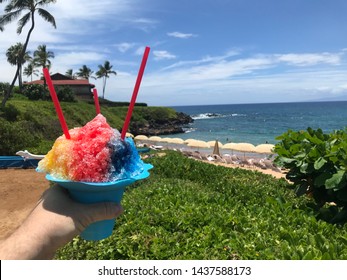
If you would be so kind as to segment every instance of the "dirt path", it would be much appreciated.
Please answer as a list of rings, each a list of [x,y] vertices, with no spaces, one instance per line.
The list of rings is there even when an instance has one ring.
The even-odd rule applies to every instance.
[[[26,217],[37,202],[44,190],[45,190],[49,187],[49,183],[45,178],[44,174],[37,173],[34,169],[0,169],[0,240],[8,236],[15,229],[19,226]]]

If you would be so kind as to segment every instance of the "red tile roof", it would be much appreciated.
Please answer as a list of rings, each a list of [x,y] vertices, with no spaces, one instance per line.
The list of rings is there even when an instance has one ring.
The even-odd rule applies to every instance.
[[[77,86],[90,85],[92,88],[96,86],[95,85],[88,82],[90,81],[82,79],[77,79],[75,80],[52,80],[53,85],[73,85]],[[35,80],[35,81],[23,83],[26,84],[39,84],[43,85],[44,83],[44,81],[42,80]]]

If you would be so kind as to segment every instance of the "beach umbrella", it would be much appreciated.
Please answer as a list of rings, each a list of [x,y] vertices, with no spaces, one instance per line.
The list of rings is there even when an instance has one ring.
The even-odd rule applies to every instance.
[[[235,145],[235,149],[236,151],[245,152],[255,152],[255,146],[253,144],[249,143],[238,143]]]
[[[194,139],[190,138],[183,141],[185,142],[183,143],[188,144],[193,141],[197,141],[197,139]]]
[[[237,145],[237,143],[227,143],[223,145],[222,148],[222,149],[235,150],[235,149]]]
[[[165,137],[161,139],[161,142],[169,143],[169,141],[173,138]]]
[[[218,145],[221,149],[223,145],[220,141],[219,141],[215,140],[211,140],[213,141],[207,141],[208,144],[212,147],[214,147],[216,142],[217,141],[218,143]]]
[[[210,146],[207,142],[200,140],[196,140],[194,141],[190,141],[187,145],[188,147],[201,148],[210,148]]]
[[[148,140],[148,137],[144,135],[137,135],[137,137],[136,135],[134,139],[137,140]]]
[[[152,136],[148,138],[148,141],[157,142],[161,142],[162,140],[162,138],[158,136]]]
[[[220,142],[219,142],[216,140],[214,144],[213,154],[216,155],[220,156],[219,145]],[[206,143],[211,144],[209,142]]]
[[[185,143],[183,139],[179,138],[175,137],[177,138],[170,138],[166,141],[169,143],[176,144],[183,144]]]
[[[128,132],[126,132],[126,137],[133,138],[134,138],[134,135]]]
[[[273,150],[275,146],[276,145],[270,144],[260,144],[255,147],[255,152],[257,153],[266,154],[270,154],[274,153]]]

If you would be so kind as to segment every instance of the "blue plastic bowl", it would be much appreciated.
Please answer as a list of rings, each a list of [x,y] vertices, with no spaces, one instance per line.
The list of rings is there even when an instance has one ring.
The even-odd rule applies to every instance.
[[[77,202],[91,204],[89,203],[106,202],[113,202],[120,203],[126,186],[130,185],[139,180],[145,179],[150,176],[149,170],[154,167],[150,164],[144,164],[144,169],[140,174],[128,179],[124,179],[113,182],[98,183],[82,182],[56,179],[49,174],[46,175],[46,179],[59,185],[68,190],[72,198]],[[115,218],[110,220],[105,220],[94,223],[90,225],[81,233],[81,237],[87,240],[100,240],[106,238],[111,235],[115,224]]]

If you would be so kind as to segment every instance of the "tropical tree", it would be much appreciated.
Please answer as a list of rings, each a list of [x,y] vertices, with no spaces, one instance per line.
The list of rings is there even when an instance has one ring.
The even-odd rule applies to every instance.
[[[22,69],[23,63],[24,65],[27,60],[30,60],[30,52],[26,51],[22,57],[23,44],[21,43],[17,43],[11,47],[6,51],[7,61],[12,65],[18,66],[16,67],[19,68],[18,78],[19,84],[20,89],[22,89]]]
[[[113,66],[111,65],[109,61],[105,61],[104,64],[105,65],[98,65],[99,70],[96,73],[97,78],[102,78],[103,80],[103,94],[102,98],[104,99],[105,94],[105,90],[106,86],[107,78],[109,78],[111,73],[112,74],[116,75],[118,74],[114,71],[112,69]]]
[[[73,79],[75,79],[76,75],[76,73],[73,73],[73,69],[68,69],[65,73],[65,75]]]
[[[35,27],[35,16],[36,12],[45,20],[51,24],[56,28],[55,18],[46,10],[42,8],[47,5],[56,2],[56,0],[27,0],[23,1],[15,0],[8,0],[9,3],[5,6],[4,13],[3,15],[0,15],[0,31],[4,31],[4,26],[10,23],[19,18],[22,13],[25,12],[24,16],[19,19],[18,24],[17,30],[17,34],[21,34],[24,26],[31,21],[31,25],[28,31],[25,42],[24,41],[22,52],[20,56],[24,57],[31,35]],[[12,92],[14,85],[19,75],[20,69],[17,64],[17,69],[14,77],[10,86],[5,94],[2,103],[3,108]],[[1,4],[7,0],[0,0]],[[23,59],[18,59],[21,61]]]
[[[31,82],[33,79],[33,75],[38,76],[38,72],[39,72],[35,67],[35,66],[32,60],[31,60],[28,65],[24,68],[23,74],[27,76],[27,77],[31,77]]]
[[[51,65],[52,64],[50,59],[53,58],[54,58],[54,53],[51,51],[47,51],[47,49],[46,45],[39,45],[37,49],[37,50],[34,51],[34,56],[33,61],[35,66],[37,67],[46,68],[50,69]]]
[[[89,78],[95,78],[91,75],[94,73],[90,68],[85,65],[83,65],[76,74],[79,77],[89,80]]]

